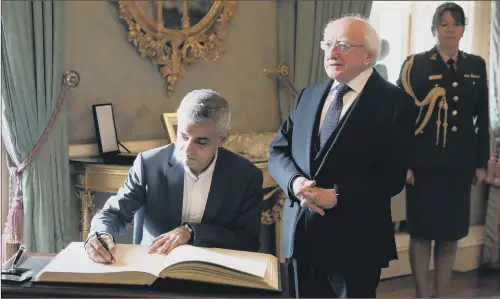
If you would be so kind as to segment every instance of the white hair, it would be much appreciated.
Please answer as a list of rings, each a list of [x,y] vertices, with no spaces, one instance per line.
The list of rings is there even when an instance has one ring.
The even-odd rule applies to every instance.
[[[323,33],[323,37],[327,28],[327,27],[337,21],[345,19],[356,20],[363,22],[364,26],[364,34],[365,48],[368,52],[373,53],[375,57],[371,63],[371,66],[374,66],[376,63],[380,54],[381,48],[381,41],[379,36],[376,30],[370,25],[368,20],[359,14],[353,15],[344,15],[338,19],[334,19],[328,22],[324,28]]]
[[[197,124],[211,122],[215,123],[217,128],[220,133],[229,133],[231,112],[229,105],[226,99],[218,93],[209,89],[201,89],[199,90],[195,90],[187,94],[183,99],[177,111],[177,117],[179,123],[191,122]]]

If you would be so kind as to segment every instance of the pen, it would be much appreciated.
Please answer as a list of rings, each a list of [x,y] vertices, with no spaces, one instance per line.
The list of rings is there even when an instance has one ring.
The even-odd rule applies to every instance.
[[[109,250],[109,248],[106,242],[103,241],[100,236],[99,231],[98,233],[96,230],[95,235],[97,239],[105,249],[109,252],[111,256],[111,260],[112,262],[114,261],[114,257],[111,254]]]
[[[23,245],[21,245],[19,249],[9,270],[9,272],[14,273],[18,263],[23,254],[25,250],[25,246]]]

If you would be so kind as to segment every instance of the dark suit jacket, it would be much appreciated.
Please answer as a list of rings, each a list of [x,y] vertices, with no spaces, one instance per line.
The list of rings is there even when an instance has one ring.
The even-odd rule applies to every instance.
[[[111,197],[106,203],[103,209],[96,214],[91,223],[91,231],[109,232],[115,239],[126,231],[136,212],[142,207],[144,214],[142,244],[150,244],[154,238],[181,225],[184,181],[184,166],[177,157],[174,143],[166,146],[150,150],[139,154],[133,165],[123,186],[116,195]],[[224,148],[219,148],[208,198],[201,223],[188,222],[194,230],[193,245],[207,247],[215,247],[251,251],[257,251],[259,247],[259,240],[261,224],[261,213],[260,209],[263,198],[263,173],[247,159]]]
[[[486,74],[486,65],[484,60],[478,56],[459,51],[456,63],[457,69],[455,78],[450,71],[435,47],[428,51],[414,55],[414,61],[410,73],[410,84],[413,91],[419,101],[424,100],[430,90],[437,86],[445,88],[448,107],[448,128],[446,137],[447,141],[443,148],[443,131],[441,125],[439,144],[436,145],[437,122],[439,110],[439,100],[432,113],[430,120],[421,133],[416,136],[415,155],[410,168],[417,169],[465,169],[486,168],[490,153],[488,88]],[[426,114],[429,106],[425,106],[422,111],[419,126]],[[403,88],[401,73],[397,85]],[[441,110],[441,121],[444,121],[444,112]],[[404,61],[403,68],[408,62],[411,56]],[[416,107],[417,112],[421,109]],[[476,123],[472,121],[477,118]]]
[[[269,169],[270,173],[283,190],[287,190],[288,196],[284,209],[283,230],[283,250],[287,258],[294,256],[294,251],[301,248],[318,263],[338,267],[369,263],[384,266],[391,260],[397,258],[391,214],[391,198],[401,192],[404,186],[414,138],[414,107],[413,100],[396,86],[384,80],[375,70],[357,99],[350,108],[317,156],[313,156],[312,144],[318,133],[318,121],[324,101],[334,80],[303,89],[300,93],[287,119],[277,133],[270,147]],[[319,216],[313,233],[309,233],[313,238],[297,240],[299,233],[303,228],[305,210],[301,208],[291,190],[290,181],[299,174],[309,179],[314,179],[320,188],[333,188],[336,184],[339,193],[337,206],[326,211],[325,217]]]

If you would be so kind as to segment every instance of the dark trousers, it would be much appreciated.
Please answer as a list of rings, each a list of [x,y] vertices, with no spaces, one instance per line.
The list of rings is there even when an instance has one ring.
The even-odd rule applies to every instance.
[[[299,261],[292,259],[294,273],[295,291],[296,298],[338,298],[344,294],[337,294],[335,290],[339,289],[334,276],[339,275],[342,277],[345,284],[346,298],[376,298],[376,290],[380,281],[381,269],[380,267],[369,266],[361,268],[356,268],[345,271],[338,271],[333,273],[327,273],[323,270],[305,261]]]

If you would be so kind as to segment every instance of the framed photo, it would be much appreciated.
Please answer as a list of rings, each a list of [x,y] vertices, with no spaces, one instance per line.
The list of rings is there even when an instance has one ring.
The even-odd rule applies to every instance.
[[[175,142],[176,138],[177,124],[177,114],[175,113],[163,113],[163,118],[165,126],[167,130],[168,136],[170,140],[170,144],[171,143]]]
[[[105,104],[98,104],[92,105],[92,109],[94,121],[95,130],[98,143],[99,151],[101,155],[111,154],[115,154],[119,153],[119,147],[112,103],[107,103]]]

